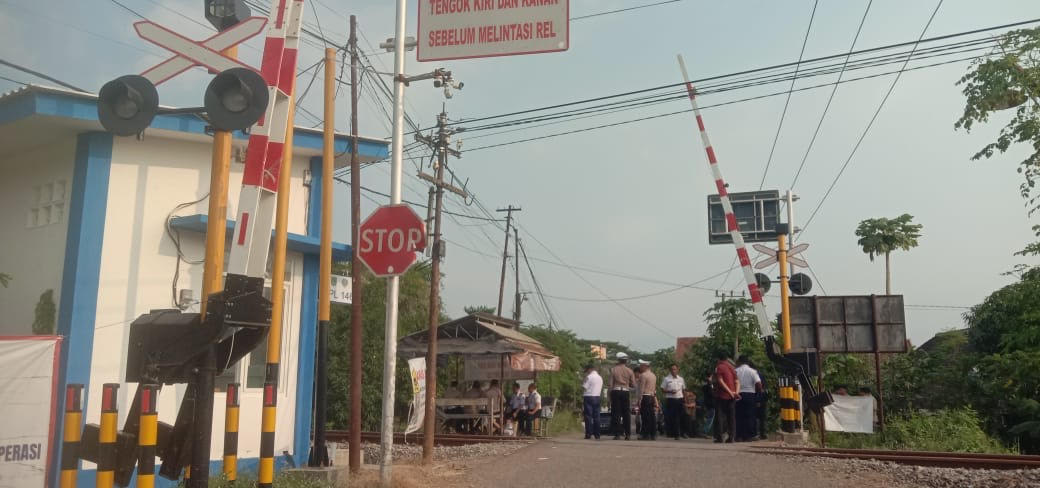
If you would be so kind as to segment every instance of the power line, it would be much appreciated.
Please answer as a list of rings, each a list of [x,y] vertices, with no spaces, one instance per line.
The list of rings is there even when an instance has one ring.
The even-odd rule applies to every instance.
[[[490,222],[496,222],[497,220],[493,219],[489,219],[482,217],[456,213],[446,211],[442,211],[443,213],[459,217]],[[379,191],[362,186],[361,189],[367,192],[388,198],[390,198],[390,195]],[[421,208],[427,208],[427,204],[403,200],[402,202]],[[334,180],[340,183],[349,185],[351,181],[334,175]]]
[[[590,127],[518,140],[467,149],[463,152],[468,152],[499,147],[584,132],[623,125],[692,112],[692,108],[671,112],[665,113]],[[986,57],[987,56],[975,56],[921,66],[912,68],[875,74],[845,80],[841,83],[846,83],[922,69],[973,60]],[[772,93],[702,106],[702,109],[724,106],[778,96],[786,94],[786,91]],[[830,86],[832,83],[827,83],[794,89],[794,91],[805,91]]]
[[[845,63],[838,63],[802,70],[798,74],[788,73],[776,73],[752,78],[705,85],[698,85],[697,92],[700,96],[737,90],[803,78],[816,77],[847,70],[856,70],[865,69],[904,62],[907,57],[918,60],[983,50],[996,46],[996,40],[989,37],[962,42],[954,43],[912,51],[865,58],[849,65]],[[620,100],[547,114],[538,115],[466,128],[469,133],[480,131],[567,118],[576,119],[588,114],[597,114],[604,115],[684,99],[688,96],[684,90],[676,90]],[[831,86],[830,83],[819,86]]]
[[[729,272],[731,270],[725,270],[697,281],[687,284],[652,293],[620,298],[616,298],[609,300],[604,299],[567,297],[548,295],[551,298],[568,301],[581,302],[596,302],[619,301],[629,301],[655,297],[671,293],[685,289],[693,289],[714,292],[718,290],[714,288],[702,287],[696,285],[721,276]]]
[[[605,292],[585,277],[572,267],[566,265],[564,261],[542,242],[538,238],[522,227],[518,223],[517,226],[533,239],[562,265],[563,265],[577,277],[591,288],[608,300],[612,302],[628,314],[648,326],[669,337],[674,339],[676,336],[639,315],[626,306],[621,302],[617,301],[612,298]]]
[[[763,188],[778,142],[780,136],[795,84],[798,77],[798,73],[805,51],[818,5],[819,0],[815,0],[812,9],[809,22],[805,33],[798,60],[787,94],[772,146],[761,178],[759,190]]]
[[[851,162],[858,149],[870,130],[893,91],[906,67],[909,62],[909,57],[901,69],[897,73],[886,93],[846,160],[825,193],[820,202],[813,211],[803,227],[799,237],[803,237],[808,227],[824,204],[839,180]],[[936,6],[924,27],[919,38],[922,39],[928,28],[931,24],[943,3],[944,0],[939,0]]]
[[[834,54],[802,61],[802,65],[841,58],[850,55],[858,55],[888,50],[908,46],[999,30],[1040,22],[1040,18],[1024,21],[965,31],[914,41],[908,41],[855,51],[850,53]],[[608,99],[641,94],[663,89],[683,87],[684,83],[671,83],[654,87],[563,103],[500,114],[458,120],[460,124],[513,116],[600,101]],[[796,66],[800,63],[796,61],[703,78],[693,82],[702,86],[705,82],[763,72]],[[427,131],[433,127],[422,129]]]
[[[509,142],[478,147],[465,150],[462,152],[470,152],[530,142],[537,140],[595,130],[658,119],[693,111],[691,108],[656,114],[645,117],[607,124],[526,138],[515,140]],[[931,68],[981,58],[987,56],[972,56],[948,61],[933,63],[933,65],[927,65],[899,71],[893,71],[844,80],[842,83],[847,83],[899,73]],[[718,107],[785,95],[786,91],[740,99],[725,102],[702,106],[701,109]],[[796,88],[794,92],[801,92],[830,85],[832,83],[824,83]]]
[[[618,13],[641,9],[679,2],[683,0],[666,0],[654,3],[606,11],[575,17],[571,17],[570,21],[580,20],[602,16]]]
[[[872,5],[873,0],[869,0],[862,17],[849,50],[849,55],[847,55],[829,96],[824,109],[801,161],[792,182],[789,186],[789,189],[793,190],[804,167],[808,157],[814,145],[833,100],[849,60],[857,42],[868,14]]]
[[[52,82],[64,87],[81,92],[85,92],[87,91],[76,86],[62,81],[58,79],[45,74],[17,64],[4,59],[0,59],[0,64],[4,65],[39,78]]]

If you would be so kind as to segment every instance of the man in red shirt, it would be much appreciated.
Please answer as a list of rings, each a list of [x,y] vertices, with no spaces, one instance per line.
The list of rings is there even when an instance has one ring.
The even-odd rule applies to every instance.
[[[719,353],[714,375],[715,386],[714,391],[716,411],[714,429],[714,443],[723,443],[723,432],[729,433],[725,443],[733,443],[736,436],[735,403],[740,398],[739,391],[739,384],[734,367],[729,360],[731,355],[724,351]]]

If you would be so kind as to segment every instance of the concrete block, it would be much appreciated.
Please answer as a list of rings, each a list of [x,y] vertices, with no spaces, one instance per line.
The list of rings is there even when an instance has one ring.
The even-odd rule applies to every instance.
[[[809,445],[809,436],[807,431],[801,431],[803,432],[790,433],[780,432],[780,440],[782,445],[789,446],[805,446]]]
[[[283,471],[284,476],[295,477],[299,479],[303,479],[317,481],[325,485],[332,486],[336,484],[340,477],[340,467],[306,467],[287,469]],[[342,469],[344,479],[349,471],[343,470]]]

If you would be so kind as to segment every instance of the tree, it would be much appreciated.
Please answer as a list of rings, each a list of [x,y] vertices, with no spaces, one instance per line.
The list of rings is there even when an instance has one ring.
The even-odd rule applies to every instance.
[[[1023,143],[1032,146],[1032,151],[1019,164],[1018,172],[1026,179],[1020,186],[1020,194],[1027,202],[1030,214],[1040,208],[1036,184],[1040,176],[1040,99],[1040,27],[1013,31],[1002,36],[998,42],[999,55],[984,57],[972,63],[970,70],[956,84],[965,86],[962,91],[966,98],[964,113],[955,124],[955,128],[970,132],[974,124],[987,122],[991,114],[1017,107],[1013,116],[1003,128],[995,141],[988,144],[972,156],[972,160],[988,159],[998,152],[1003,154],[1014,144]]]
[[[987,413],[990,430],[1000,434],[1008,441],[1018,441],[1024,451],[1040,452],[1040,433],[1036,428],[1040,423],[1040,411],[1032,401],[1040,397],[1040,338],[1040,268],[1025,272],[1020,280],[995,292],[964,315],[969,327],[969,338],[980,359],[973,371],[979,390],[976,402],[978,411]]]
[[[474,306],[464,306],[464,312],[469,315],[469,314],[480,313],[484,313],[492,315],[496,315],[497,311],[495,307],[484,305],[478,305]]]
[[[7,288],[9,284],[12,279],[11,275],[10,275],[6,273],[0,273],[0,286]]]
[[[718,301],[710,308],[704,312],[703,316],[708,324],[707,333],[710,337],[716,338],[733,346],[734,360],[741,350],[740,344],[744,344],[745,349],[750,346],[752,342],[759,338],[760,329],[750,301],[746,299],[731,299]]]
[[[363,304],[362,317],[363,337],[362,350],[363,358],[362,427],[366,430],[378,430],[380,425],[382,390],[382,373],[384,354],[386,280],[375,277],[365,269],[361,275],[363,286]],[[350,365],[351,337],[350,328],[350,306],[332,306],[329,332],[328,403],[328,422],[330,428],[349,429]],[[430,262],[419,262],[400,277],[400,289],[398,327],[398,338],[428,328],[428,318],[430,287]],[[411,389],[407,387],[411,382],[406,361],[398,360],[396,373],[395,418],[402,419],[412,395]],[[337,264],[333,271],[337,274],[349,275],[349,265]]]
[[[913,217],[908,214],[904,214],[894,219],[882,218],[862,220],[854,233],[861,238],[857,242],[873,263],[876,256],[885,255],[886,294],[891,294],[891,284],[890,253],[896,250],[909,250],[917,246],[922,225],[912,223]]]
[[[550,372],[543,372],[538,374],[539,392],[544,396],[552,396],[557,398],[561,404],[568,408],[580,407],[582,400],[583,390],[582,386],[584,366],[592,361],[590,349],[580,343],[574,332],[540,325],[530,325],[521,327],[520,331],[538,341],[561,360],[560,371]]]
[[[56,318],[56,305],[53,299],[53,289],[48,289],[42,293],[35,307],[32,328],[33,333],[37,335],[50,335],[55,332]]]

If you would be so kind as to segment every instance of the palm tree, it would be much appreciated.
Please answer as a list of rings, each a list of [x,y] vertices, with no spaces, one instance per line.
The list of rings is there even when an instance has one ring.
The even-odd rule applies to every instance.
[[[894,219],[883,218],[867,219],[860,222],[855,234],[861,238],[857,241],[872,262],[879,255],[885,255],[886,294],[891,294],[890,253],[896,250],[909,250],[918,246],[918,239],[923,225],[911,223],[914,217],[906,213]]]

